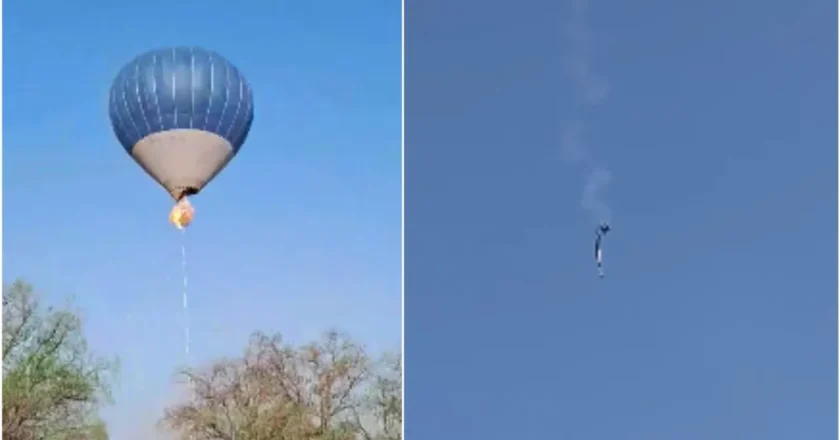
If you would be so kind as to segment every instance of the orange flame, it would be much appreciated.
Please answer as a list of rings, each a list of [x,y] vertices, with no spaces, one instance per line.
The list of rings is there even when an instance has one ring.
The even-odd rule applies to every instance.
[[[169,221],[177,228],[181,230],[187,227],[194,217],[194,209],[186,197],[184,197],[178,201],[172,209],[169,216]]]

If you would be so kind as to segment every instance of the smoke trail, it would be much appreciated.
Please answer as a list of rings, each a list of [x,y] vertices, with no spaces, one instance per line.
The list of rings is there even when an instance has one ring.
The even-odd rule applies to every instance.
[[[599,197],[599,193],[608,185],[611,179],[611,175],[608,170],[601,168],[594,168],[589,174],[584,189],[581,202],[582,206],[596,217],[597,221],[610,222],[612,219],[612,212],[606,203]]]
[[[588,5],[587,0],[572,0],[572,9],[569,20],[564,28],[564,32],[568,45],[568,56],[565,62],[566,72],[572,82],[581,102],[585,107],[594,108],[601,104],[608,96],[609,86],[605,77],[597,73],[592,67],[594,34],[588,25],[586,16]],[[601,197],[611,179],[611,173],[596,160],[583,137],[584,125],[583,120],[571,120],[564,125],[561,134],[561,152],[564,159],[572,163],[581,165],[586,168],[587,175],[581,199],[581,206],[594,217],[595,222],[611,220],[612,212]]]
[[[190,319],[188,305],[188,291],[187,293],[188,282],[186,249],[186,230],[182,228],[182,245],[181,252],[182,262],[183,284],[182,298],[184,317],[185,348],[185,354],[189,356],[190,342]]]

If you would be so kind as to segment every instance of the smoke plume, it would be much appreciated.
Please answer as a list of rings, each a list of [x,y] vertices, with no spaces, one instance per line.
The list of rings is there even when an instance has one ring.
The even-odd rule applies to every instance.
[[[609,85],[605,77],[597,73],[592,66],[593,62],[594,33],[588,25],[587,16],[588,0],[571,0],[571,11],[569,19],[563,28],[567,47],[567,56],[564,61],[566,73],[573,84],[580,106],[586,108],[594,108],[602,104],[609,94]],[[580,205],[593,216],[593,221],[611,221],[612,213],[602,196],[611,180],[611,174],[608,169],[596,160],[584,137],[584,121],[580,119],[565,122],[561,134],[561,149],[563,158],[569,162],[584,167],[587,172]]]

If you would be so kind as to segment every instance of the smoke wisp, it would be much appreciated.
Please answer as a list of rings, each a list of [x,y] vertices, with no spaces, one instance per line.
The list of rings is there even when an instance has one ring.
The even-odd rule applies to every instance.
[[[564,61],[565,70],[581,105],[586,108],[594,108],[601,105],[607,99],[609,92],[609,85],[606,77],[596,72],[592,66],[593,62],[594,33],[588,24],[587,16],[588,0],[572,0],[570,18],[563,28],[568,54]],[[563,159],[586,169],[586,180],[581,198],[581,206],[593,216],[595,222],[611,221],[612,213],[602,196],[611,180],[611,173],[605,166],[597,161],[584,138],[584,120],[576,119],[564,123],[561,134],[561,151]]]

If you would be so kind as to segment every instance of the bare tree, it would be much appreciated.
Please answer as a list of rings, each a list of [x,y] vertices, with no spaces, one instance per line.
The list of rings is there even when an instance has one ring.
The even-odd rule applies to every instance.
[[[373,425],[378,430],[371,432],[365,429],[365,424],[360,422],[359,425],[366,440],[402,440],[402,360],[399,354],[394,355],[386,354],[380,362],[372,378],[372,383],[368,390],[365,402],[365,408],[375,421]]]
[[[96,358],[90,354],[82,330],[82,323],[78,315],[66,310],[42,309],[31,285],[19,280],[3,289],[2,355],[3,359],[3,397],[2,420],[3,438],[13,440],[42,440],[108,439],[104,424],[95,416],[99,407],[110,400],[109,389],[111,374],[116,372],[116,363]]]
[[[221,360],[203,369],[182,371],[182,377],[191,390],[192,398],[166,410],[162,423],[185,439],[206,440],[371,440],[399,439],[401,428],[401,382],[394,382],[392,377],[402,369],[397,356],[383,369],[379,363],[372,362],[363,348],[346,336],[335,332],[328,332],[317,342],[298,347],[283,345],[280,335],[270,336],[258,332],[253,335],[242,358]]]

